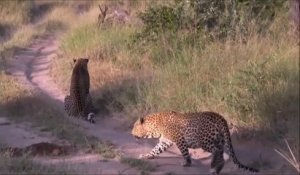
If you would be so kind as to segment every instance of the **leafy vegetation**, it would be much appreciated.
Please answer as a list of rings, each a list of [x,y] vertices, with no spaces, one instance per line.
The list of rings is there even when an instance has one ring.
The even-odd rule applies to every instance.
[[[182,30],[187,30],[192,33],[203,33],[213,39],[223,39],[227,37],[235,38],[238,33],[240,37],[248,36],[255,28],[255,32],[261,33],[266,32],[268,27],[279,13],[286,8],[286,4],[284,0],[269,1],[231,0],[193,0],[189,1],[175,1],[175,3],[166,5],[161,5],[148,8],[145,12],[140,12],[139,16],[145,25],[140,33],[135,36],[139,39],[145,39],[148,41],[155,40],[165,33],[176,33]]]

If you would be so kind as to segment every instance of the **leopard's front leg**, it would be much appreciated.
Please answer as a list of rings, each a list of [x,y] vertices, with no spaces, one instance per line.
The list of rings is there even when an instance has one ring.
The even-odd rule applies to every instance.
[[[160,154],[166,150],[173,145],[173,142],[169,141],[161,141],[149,152],[151,153],[144,154],[140,154],[139,157],[140,158],[152,159]]]
[[[92,98],[91,98],[90,94],[87,94],[85,102],[84,113],[84,119],[91,123],[95,123],[95,122],[94,118],[95,114],[96,113],[92,112],[94,107],[93,106]]]

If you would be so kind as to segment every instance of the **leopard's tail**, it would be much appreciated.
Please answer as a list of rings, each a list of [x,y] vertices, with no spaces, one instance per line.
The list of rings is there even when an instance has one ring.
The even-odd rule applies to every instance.
[[[233,161],[239,168],[250,171],[251,172],[259,172],[259,170],[254,168],[252,168],[242,164],[237,158],[233,149],[232,143],[231,140],[230,133],[229,131],[227,122],[225,121],[227,127],[225,128],[223,128],[223,132],[225,141],[225,145],[227,149],[229,152],[230,157],[234,160]]]

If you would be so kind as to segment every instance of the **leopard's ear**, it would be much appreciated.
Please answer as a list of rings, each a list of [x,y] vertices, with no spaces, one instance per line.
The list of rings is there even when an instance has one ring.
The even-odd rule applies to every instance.
[[[85,62],[86,63],[90,62],[89,61],[89,57],[88,56],[83,58],[82,58]]]
[[[139,118],[140,124],[143,124],[144,122],[144,118],[142,117]]]

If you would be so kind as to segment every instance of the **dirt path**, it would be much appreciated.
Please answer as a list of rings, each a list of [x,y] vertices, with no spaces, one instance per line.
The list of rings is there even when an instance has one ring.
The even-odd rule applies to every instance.
[[[56,55],[58,47],[58,43],[55,37],[48,35],[35,40],[26,48],[17,52],[15,58],[7,72],[23,80],[28,85],[37,88],[45,94],[45,100],[50,100],[59,110],[63,110],[63,101],[64,95],[51,79],[48,74],[51,61]],[[75,122],[86,131],[87,135],[95,136],[101,140],[109,140],[125,155],[135,157],[142,153],[148,152],[154,146],[151,141],[146,141],[136,142],[132,137],[129,132],[118,128],[122,124],[117,117],[109,117],[96,116],[96,124],[93,125],[81,120],[74,119]],[[238,157],[244,164],[253,164],[256,166],[262,166],[262,174],[289,174],[293,173],[280,157],[277,156],[272,147],[264,146],[253,143],[238,144],[234,141],[234,146]],[[168,152],[164,153],[157,159],[150,161],[158,165],[154,174],[164,174],[172,172],[178,174],[209,174],[210,155],[199,150],[191,150],[192,157],[194,158],[192,167],[186,168],[180,166],[182,159],[177,149],[174,147]],[[85,155],[83,156],[78,155],[71,157],[67,157],[63,159],[54,159],[45,161],[45,163],[58,164],[64,163],[71,165],[75,162],[77,168],[89,173],[106,174],[119,174],[120,172],[124,174],[135,174],[139,172],[134,169],[128,169],[128,167],[117,160],[103,161],[94,155]],[[236,168],[232,161],[228,161],[223,170],[223,174],[244,173]],[[3,130],[4,126],[0,126]]]
[[[48,135],[45,135],[45,133],[41,133],[37,131],[35,131],[24,123],[20,124],[16,124],[12,123],[5,118],[1,116],[0,119],[0,137],[1,143],[4,143],[12,147],[24,147],[30,145],[34,143],[45,142],[53,142],[55,139]]]

